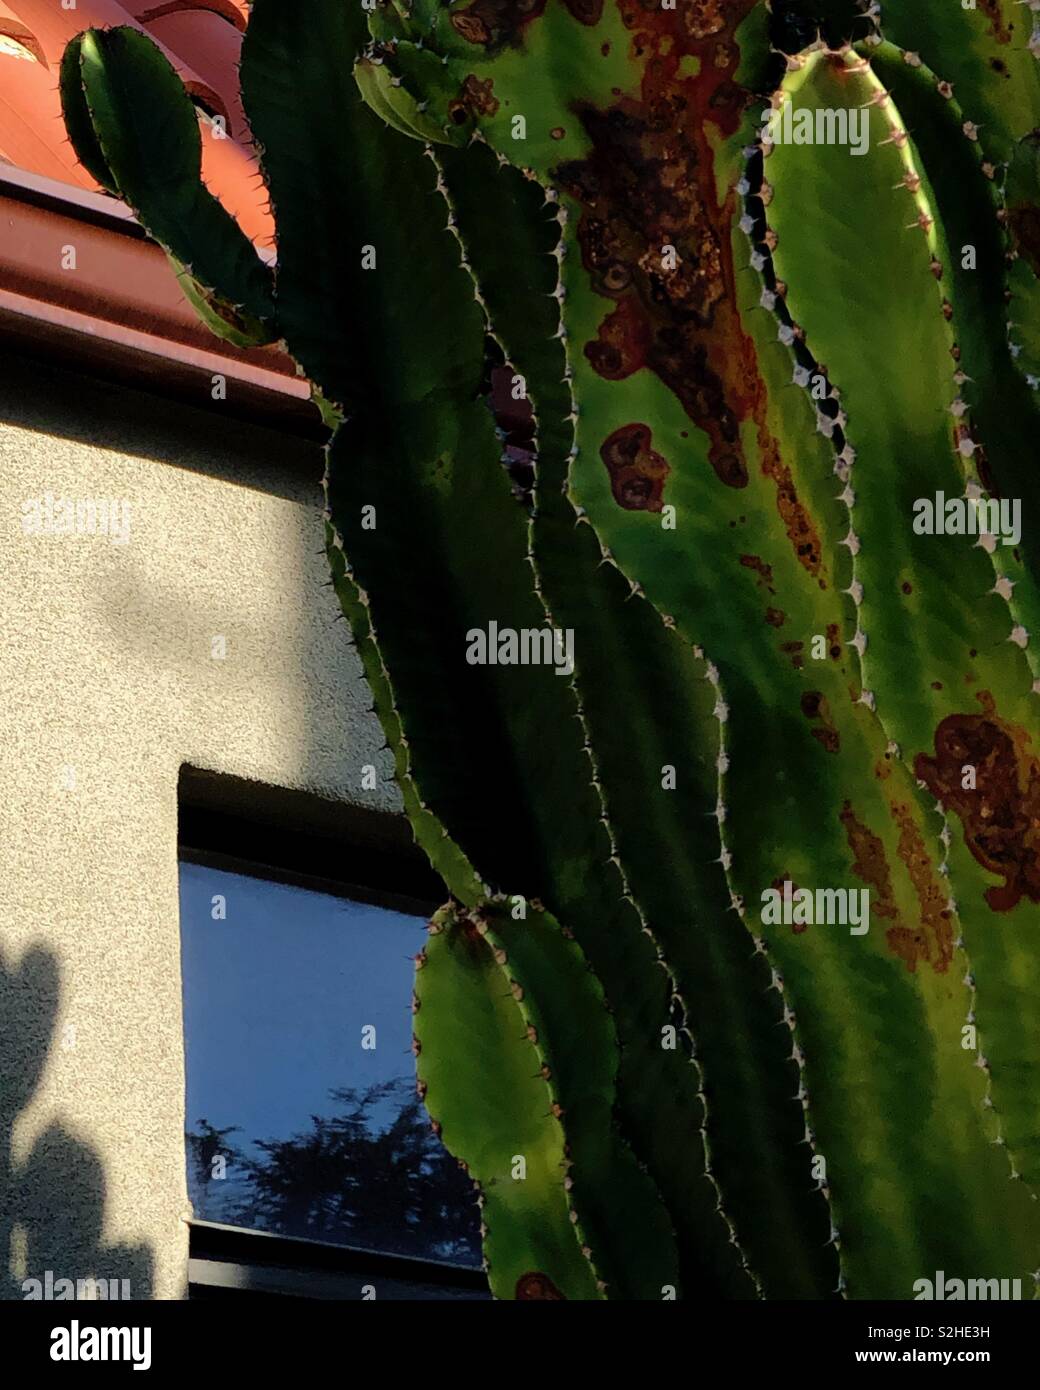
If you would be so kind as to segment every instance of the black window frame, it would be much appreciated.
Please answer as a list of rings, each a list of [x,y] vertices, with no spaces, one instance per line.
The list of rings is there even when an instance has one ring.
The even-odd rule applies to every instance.
[[[183,766],[178,785],[178,863],[192,863],[421,916],[430,916],[447,897],[446,889],[415,844],[405,817]],[[479,1269],[193,1219],[189,1221],[188,1298],[194,1300],[234,1297],[291,1297],[314,1300],[363,1299],[366,1284],[374,1289],[376,1299],[491,1299],[486,1275]]]

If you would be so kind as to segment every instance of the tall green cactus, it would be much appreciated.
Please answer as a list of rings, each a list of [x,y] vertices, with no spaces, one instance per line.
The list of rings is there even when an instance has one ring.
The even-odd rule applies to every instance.
[[[537,0],[382,0],[373,11],[338,0],[255,0],[242,54],[242,88],[278,227],[273,273],[201,186],[195,116],[158,52],[135,31],[91,31],[70,48],[62,73],[67,125],[82,159],[167,248],[212,326],[239,341],[282,339],[312,383],[331,430],[325,481],[329,556],[416,835],[451,895],[418,962],[415,1032],[419,1085],[435,1125],[478,1185],[491,1289],[502,1298],[911,1297],[920,1278],[1022,1278],[1031,1297],[1040,1253],[1040,952],[1037,721],[1036,475],[1040,88],[1027,9],[996,0],[969,11],[934,0],[887,0],[880,16],[851,0]],[[918,534],[914,516],[936,496],[1021,503],[1021,536]],[[507,473],[487,379],[497,362],[530,407],[535,469],[530,489]],[[869,892],[869,927],[774,919],[765,903],[784,886]],[[547,635],[542,662],[473,661],[475,633]],[[823,130],[860,129],[863,148],[783,138],[785,104]]]

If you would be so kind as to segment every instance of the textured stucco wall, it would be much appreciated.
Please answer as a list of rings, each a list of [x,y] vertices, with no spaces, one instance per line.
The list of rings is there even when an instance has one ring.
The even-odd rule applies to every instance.
[[[187,1247],[177,863],[177,778],[182,763],[389,810],[396,806],[387,759],[346,629],[325,578],[314,449],[275,434],[44,367],[0,361],[0,1187],[0,1294],[20,1298],[22,1277],[130,1277],[135,1296],[181,1297],[185,1290]],[[56,497],[124,499],[130,506],[130,541],[118,546],[105,537],[23,535],[22,503],[51,491]],[[381,770],[380,792],[360,791],[360,766],[371,761]],[[226,659],[213,658],[213,638],[226,638]]]

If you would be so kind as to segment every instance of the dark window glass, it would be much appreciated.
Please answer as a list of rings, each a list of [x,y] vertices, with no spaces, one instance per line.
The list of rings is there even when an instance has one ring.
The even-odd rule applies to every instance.
[[[186,1048],[188,1186],[197,1219],[396,1254],[479,1265],[479,1216],[471,1183],[433,1134],[415,1088],[410,1005],[414,956],[425,942],[424,918],[247,875],[185,862],[179,867]]]

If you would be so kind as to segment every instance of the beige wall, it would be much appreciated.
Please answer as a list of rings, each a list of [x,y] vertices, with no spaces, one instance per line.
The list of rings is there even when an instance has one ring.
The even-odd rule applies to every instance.
[[[269,432],[42,367],[0,360],[0,1218],[0,1294],[19,1298],[25,1276],[132,1278],[134,1296],[183,1297],[187,1247],[177,863],[177,778],[182,763],[390,810],[398,804],[363,680],[325,575],[315,449]],[[76,499],[113,497],[130,503],[130,541],[118,546],[105,537],[23,535],[22,502],[48,492]],[[380,792],[360,791],[360,769],[367,762],[380,769]],[[226,659],[213,659],[213,638],[226,638]]]

